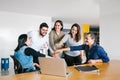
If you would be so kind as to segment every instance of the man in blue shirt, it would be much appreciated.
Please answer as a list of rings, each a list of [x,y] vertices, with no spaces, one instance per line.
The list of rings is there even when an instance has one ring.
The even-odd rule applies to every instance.
[[[56,55],[56,53],[63,51],[68,51],[71,50],[69,51],[83,50],[85,51],[86,57],[87,58],[86,63],[90,63],[105,62],[109,62],[109,57],[108,57],[106,52],[101,46],[96,44],[95,39],[95,35],[92,33],[90,32],[86,34],[85,40],[85,44],[77,46],[73,46],[66,48],[64,48],[54,51],[54,55]]]

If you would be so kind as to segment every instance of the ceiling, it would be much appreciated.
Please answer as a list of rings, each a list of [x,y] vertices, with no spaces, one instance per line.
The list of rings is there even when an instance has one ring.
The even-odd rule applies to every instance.
[[[99,23],[99,13],[100,15],[99,9],[100,11],[99,7],[98,0],[0,0],[0,11],[6,11],[19,13],[26,14],[30,14],[34,15],[45,16],[52,17],[52,20],[55,21],[57,19],[59,19],[67,23],[74,23],[76,22],[81,24],[83,23],[87,23],[95,25],[98,25]]]

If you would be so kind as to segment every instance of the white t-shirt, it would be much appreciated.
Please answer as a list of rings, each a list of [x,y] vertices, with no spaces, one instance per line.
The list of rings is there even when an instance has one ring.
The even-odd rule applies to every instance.
[[[44,54],[45,54],[43,51],[43,49],[46,49],[44,48],[48,49],[49,43],[48,35],[43,36],[45,37],[40,37],[39,32],[40,31],[35,30],[37,31],[32,31],[28,32],[28,35],[31,40],[31,45],[29,46],[37,51],[39,51]]]
[[[67,47],[73,46],[77,46],[81,44],[81,42],[79,41],[77,42],[72,38],[71,37],[69,34],[67,34],[63,37],[62,42],[66,44]],[[73,57],[80,55],[80,51],[67,51],[64,53],[70,56],[74,56]]]

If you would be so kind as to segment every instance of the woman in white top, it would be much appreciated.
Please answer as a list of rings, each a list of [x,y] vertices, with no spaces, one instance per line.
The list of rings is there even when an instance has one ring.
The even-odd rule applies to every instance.
[[[56,45],[63,45],[65,42],[66,47],[75,46],[80,45],[81,36],[80,31],[80,26],[76,23],[74,24],[73,24],[71,28],[69,33],[64,36],[63,39]],[[65,56],[64,57],[66,62],[68,66],[72,66],[78,64],[76,65],[81,64],[81,60],[80,51],[68,51],[64,52],[65,54]]]

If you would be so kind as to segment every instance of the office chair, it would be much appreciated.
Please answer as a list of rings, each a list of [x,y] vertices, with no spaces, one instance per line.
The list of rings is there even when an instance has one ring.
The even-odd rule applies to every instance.
[[[14,70],[15,74],[24,73],[24,70],[20,62],[16,59],[14,55],[10,55],[10,56],[13,60],[14,64]]]

